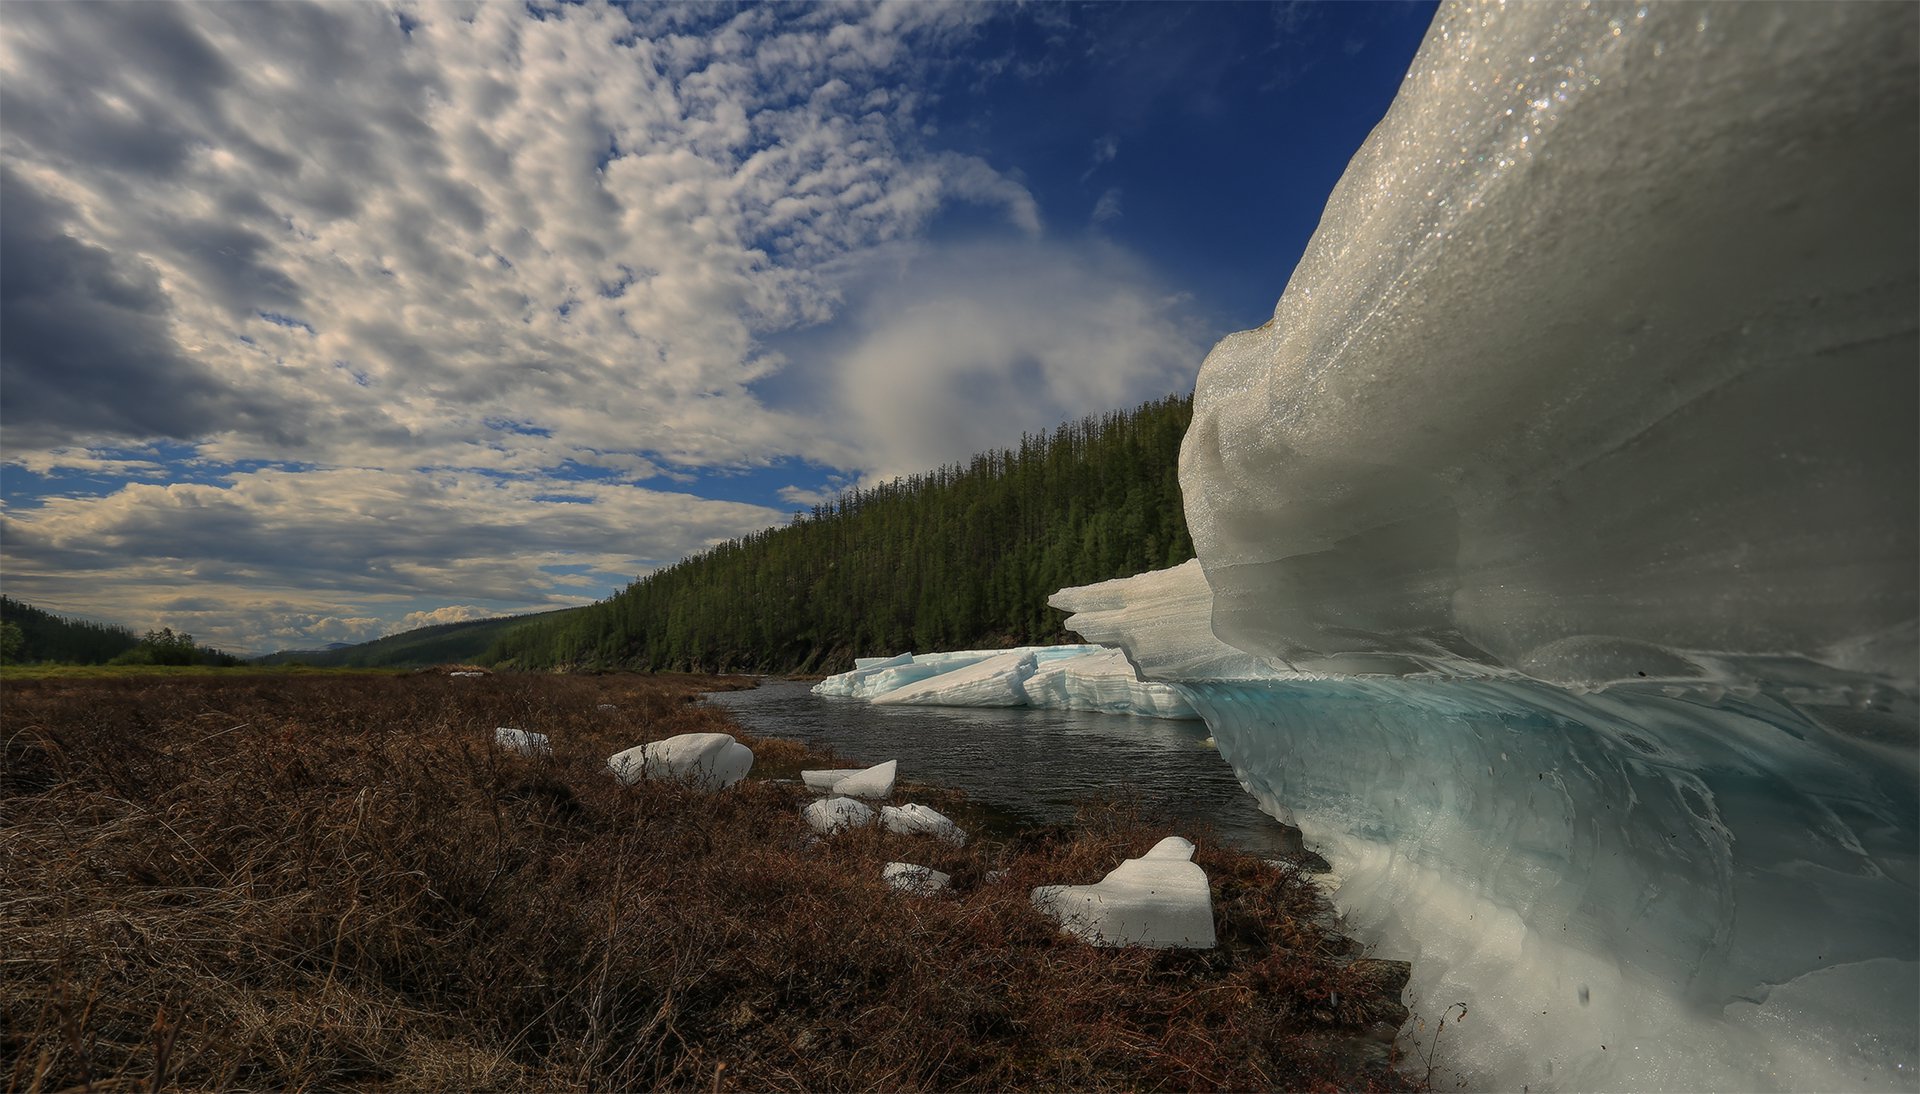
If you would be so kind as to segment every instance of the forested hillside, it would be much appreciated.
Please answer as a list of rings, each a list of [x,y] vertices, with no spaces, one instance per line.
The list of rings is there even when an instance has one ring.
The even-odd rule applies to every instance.
[[[197,665],[221,667],[239,664],[239,659],[214,648],[198,645],[190,634],[162,628],[139,637],[126,628],[66,618],[9,598],[0,597],[0,663],[171,665],[176,666]]]
[[[784,526],[734,540],[643,578],[609,600],[504,633],[486,656],[495,663],[529,669],[600,667],[766,671],[835,671],[850,666],[853,656],[1063,641],[1062,616],[1044,603],[1056,589],[1173,565],[1192,557],[1177,478],[1178,451],[1192,412],[1190,395],[1060,426],[1050,435],[1024,436],[1018,448],[979,454],[972,461],[845,494]]]
[[[66,618],[7,597],[0,597],[0,659],[9,662],[55,662],[81,664],[103,664],[138,646],[140,639],[130,629]]]

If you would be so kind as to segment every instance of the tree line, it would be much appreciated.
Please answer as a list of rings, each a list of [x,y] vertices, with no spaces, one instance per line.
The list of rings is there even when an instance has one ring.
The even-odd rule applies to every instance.
[[[196,643],[193,636],[164,627],[137,637],[129,628],[64,617],[0,595],[0,663],[135,664],[232,666],[241,663],[239,658]]]
[[[1191,396],[1174,396],[1022,437],[1018,447],[981,453],[970,461],[844,493],[781,526],[735,539],[642,578],[606,601],[508,631],[495,642],[484,660],[521,669],[623,668],[702,671],[827,672],[850,667],[854,656],[1069,641],[1061,613],[1046,606],[1046,597],[1060,589],[1177,564],[1193,557],[1177,476],[1179,448],[1191,416]]]

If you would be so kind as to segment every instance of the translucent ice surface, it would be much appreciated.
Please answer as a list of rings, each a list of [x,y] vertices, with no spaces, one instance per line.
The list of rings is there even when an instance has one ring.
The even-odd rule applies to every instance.
[[[1648,676],[1712,675],[1676,651],[1802,656],[1847,670],[1914,675],[1920,503],[1916,142],[1916,8],[1868,4],[1586,5],[1443,6],[1390,111],[1347,168],[1268,325],[1223,339],[1203,364],[1180,466],[1186,516],[1214,598],[1213,631],[1233,647],[1305,670],[1404,672],[1497,663],[1575,687]]]
[[[1439,1042],[1435,1059],[1470,1084],[1496,1089],[1920,1089],[1920,784],[1916,604],[1920,599],[1920,340],[1920,9],[1910,5],[1444,5],[1389,114],[1351,162],[1268,325],[1224,339],[1203,364],[1180,473],[1198,564],[1057,594],[1080,635],[1124,649],[1146,679],[1180,684],[1244,784],[1274,815],[1296,822],[1344,879],[1336,898],[1359,935],[1413,964],[1412,1001],[1425,1039],[1453,1002],[1473,1016]]]
[[[1022,685],[1030,706],[1072,709],[1119,715],[1132,715],[1172,719],[1193,719],[1199,716],[1177,689],[1169,684],[1140,680],[1122,650],[1106,649],[1099,652],[1051,661],[1038,666]]]

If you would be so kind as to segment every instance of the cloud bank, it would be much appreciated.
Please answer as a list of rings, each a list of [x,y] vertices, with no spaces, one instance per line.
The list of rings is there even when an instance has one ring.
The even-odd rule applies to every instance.
[[[191,598],[204,635],[240,648],[347,638],[455,606],[523,609],[592,599],[653,565],[781,518],[776,509],[676,492],[676,476],[796,462],[857,477],[915,470],[1071,417],[1186,385],[1200,349],[1177,297],[1110,244],[1049,238],[1042,211],[1014,172],[934,144],[926,86],[992,8],[891,2],[875,6],[676,6],[630,13],[591,7],[240,4],[18,5],[0,27],[0,247],[0,422],[11,479],[93,473],[105,482],[13,492],[0,523],[9,587],[63,609],[144,625]],[[960,208],[985,218],[976,239],[933,241],[939,218]],[[797,333],[835,354],[796,358]]]

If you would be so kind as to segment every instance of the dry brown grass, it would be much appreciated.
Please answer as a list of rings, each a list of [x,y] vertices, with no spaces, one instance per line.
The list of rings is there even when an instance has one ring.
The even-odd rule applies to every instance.
[[[1165,833],[1115,809],[1091,812],[1082,825],[957,847],[869,830],[814,842],[799,819],[800,787],[759,778],[717,795],[659,784],[623,788],[602,772],[610,752],[680,732],[739,731],[684,678],[495,676],[475,679],[428,675],[7,681],[0,800],[0,1068],[7,1088],[756,1089],[1321,1089],[1404,1086],[1393,1072],[1360,1067],[1355,1035],[1372,1021],[1400,1017],[1312,918],[1325,907],[1297,874],[1203,843],[1225,945],[1208,953],[1092,949],[1063,938],[1027,901],[1034,884],[1093,881]],[[955,875],[953,893],[923,898],[892,893],[878,875],[887,859],[917,861]],[[758,777],[831,761],[790,742],[751,739]],[[550,733],[552,758],[517,758],[489,746],[496,724]]]

